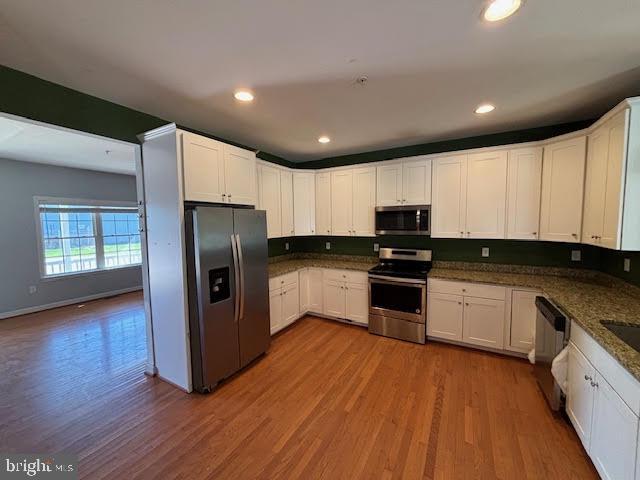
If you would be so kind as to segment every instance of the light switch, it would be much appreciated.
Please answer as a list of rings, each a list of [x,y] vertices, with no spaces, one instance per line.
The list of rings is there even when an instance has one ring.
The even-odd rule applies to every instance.
[[[481,252],[482,257],[489,257],[489,248],[487,247],[482,247]]]
[[[574,261],[581,261],[581,251],[579,250],[572,250],[571,253],[571,260]]]
[[[625,258],[624,261],[624,271],[626,272],[630,272],[631,268],[631,259],[629,258]]]
[[[285,249],[288,251],[290,247],[289,244],[289,242],[285,242]]]
[[[374,243],[373,248],[374,252],[379,252],[379,245],[378,243]]]
[[[330,250],[331,248],[331,244],[330,242],[326,242],[325,245],[326,250]]]

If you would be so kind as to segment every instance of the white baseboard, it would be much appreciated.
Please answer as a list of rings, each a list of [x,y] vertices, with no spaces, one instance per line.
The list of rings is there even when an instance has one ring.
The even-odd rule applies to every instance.
[[[12,311],[4,312],[0,313],[0,319],[2,319],[29,314],[51,309],[70,305],[99,299],[116,295],[142,290],[142,286],[137,286],[118,290],[110,291],[92,295],[65,300],[37,306],[29,307]]]

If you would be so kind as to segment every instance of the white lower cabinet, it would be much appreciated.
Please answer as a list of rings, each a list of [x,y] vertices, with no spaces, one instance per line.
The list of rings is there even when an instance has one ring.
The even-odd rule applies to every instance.
[[[299,271],[300,285],[300,305],[301,311],[305,312],[322,314],[323,310],[323,294],[322,269],[316,268],[306,268]]]
[[[323,274],[324,306],[324,314],[329,316],[343,319],[347,319],[360,324],[368,324],[368,308],[369,304],[368,295],[368,277],[366,272],[352,272],[337,270],[325,270]]]
[[[292,323],[299,318],[301,314],[299,292],[299,283],[298,272],[294,272],[274,278],[269,280],[270,318],[270,328],[271,334],[276,333]]]
[[[462,341],[463,319],[463,297],[458,295],[445,294],[439,293],[429,293],[427,303],[428,303],[427,336],[459,341]]]
[[[428,298],[427,336],[495,349],[502,349],[504,344],[505,304],[506,289],[503,287],[452,281],[435,280],[428,280]]]
[[[512,351],[523,353],[529,353],[534,347],[535,326],[537,311],[535,304],[535,298],[541,293],[534,291],[513,289],[511,293],[511,308],[510,321],[507,325],[508,330],[505,340],[505,349]]]
[[[567,400],[566,411],[578,435],[601,477],[607,480],[632,480],[640,477],[640,471],[636,471],[638,442],[640,383],[629,375],[609,354],[592,340],[580,327],[573,322],[569,354]]]
[[[279,288],[274,290],[270,290],[269,296],[270,306],[270,331],[272,335],[278,331],[283,328],[283,321],[282,294],[282,290],[283,289]]]
[[[503,345],[503,335],[505,312],[505,302],[500,300],[469,297],[464,297],[464,306],[463,329],[462,341],[466,343],[497,349],[502,349]]]

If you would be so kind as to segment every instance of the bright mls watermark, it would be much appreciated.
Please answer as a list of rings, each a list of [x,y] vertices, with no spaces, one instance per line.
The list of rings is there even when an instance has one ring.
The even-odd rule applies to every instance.
[[[0,454],[0,480],[27,479],[72,480],[78,479],[77,468],[78,461],[76,455],[64,454],[51,455],[45,454]]]

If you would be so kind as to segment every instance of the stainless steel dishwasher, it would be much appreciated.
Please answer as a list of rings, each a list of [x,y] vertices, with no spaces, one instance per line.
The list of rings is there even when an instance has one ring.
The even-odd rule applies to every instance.
[[[538,296],[535,301],[537,310],[535,339],[535,365],[534,370],[537,381],[552,410],[559,410],[562,404],[562,393],[560,387],[555,380],[551,372],[552,361],[568,343],[570,323],[562,312],[544,297]]]

